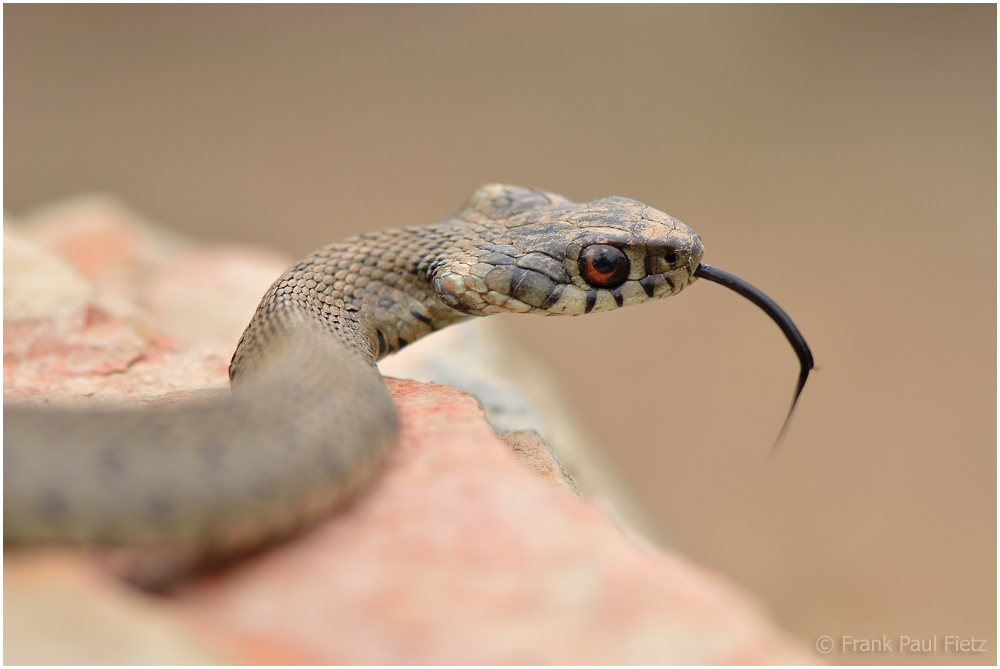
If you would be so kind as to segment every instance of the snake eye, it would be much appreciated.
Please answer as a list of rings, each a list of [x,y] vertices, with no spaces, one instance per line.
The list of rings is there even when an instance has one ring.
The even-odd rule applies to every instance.
[[[591,285],[602,288],[613,288],[623,283],[629,275],[630,265],[628,257],[618,248],[608,245],[597,244],[586,247],[581,251],[579,262],[581,276]]]

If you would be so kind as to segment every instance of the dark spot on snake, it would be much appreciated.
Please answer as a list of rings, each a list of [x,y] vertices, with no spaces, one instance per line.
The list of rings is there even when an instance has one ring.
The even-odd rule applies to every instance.
[[[507,292],[510,293],[513,289],[524,277],[527,272],[521,268],[515,267],[504,268],[510,272],[511,279],[510,282],[510,287]]]
[[[655,276],[648,276],[639,280],[639,284],[650,298],[654,297],[654,289],[656,284],[655,280]]]
[[[388,345],[386,341],[385,337],[380,329],[376,329],[377,338],[378,342],[378,349],[376,357],[380,357],[384,354],[388,352]]]
[[[101,452],[98,458],[98,462],[103,478],[118,479],[125,468],[125,462],[118,447],[109,447]]]
[[[428,325],[433,326],[433,321],[430,317],[426,315],[421,313],[412,306],[409,309],[410,314],[420,321]]]
[[[523,272],[523,276],[515,286],[512,293],[513,297],[527,304],[538,307],[545,303],[552,294],[556,286],[551,280],[539,273],[531,271]]]
[[[621,287],[619,286],[612,290],[612,295],[618,307],[623,307],[623,296],[621,292]]]
[[[668,284],[672,291],[676,288],[674,283],[670,278],[670,277],[666,275],[662,275],[662,277],[667,284]]]
[[[597,290],[592,289],[587,291],[586,301],[585,314],[589,314],[593,309],[595,307],[598,294]]]
[[[391,309],[396,303],[390,299],[386,298],[379,298],[377,301],[377,305],[382,308],[387,309]]]
[[[555,289],[551,292],[549,296],[539,308],[548,309],[556,303],[561,297],[565,289],[565,285],[560,284],[555,286]]]
[[[68,515],[68,505],[64,497],[58,493],[49,491],[42,495],[40,512],[42,516],[49,520],[55,521],[63,519]]]
[[[149,518],[156,523],[164,520],[173,512],[174,508],[173,502],[168,496],[156,493],[153,493],[148,496],[146,504]]]

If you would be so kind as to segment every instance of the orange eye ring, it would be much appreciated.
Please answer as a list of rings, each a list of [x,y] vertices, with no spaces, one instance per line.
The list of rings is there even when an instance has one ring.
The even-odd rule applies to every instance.
[[[614,288],[624,283],[630,273],[630,263],[627,255],[615,246],[601,244],[594,244],[583,249],[580,254],[579,261],[580,274],[588,284],[601,288]]]

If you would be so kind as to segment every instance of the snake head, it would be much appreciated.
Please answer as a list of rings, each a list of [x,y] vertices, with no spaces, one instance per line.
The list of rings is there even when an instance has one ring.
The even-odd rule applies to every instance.
[[[489,185],[478,189],[468,204],[449,223],[475,231],[462,246],[448,253],[448,261],[438,265],[432,280],[441,302],[468,315],[484,315],[507,312],[576,315],[608,310],[673,295],[692,282],[704,252],[700,237],[686,225],[662,212],[629,198],[609,197],[578,205],[559,195],[511,186]]]

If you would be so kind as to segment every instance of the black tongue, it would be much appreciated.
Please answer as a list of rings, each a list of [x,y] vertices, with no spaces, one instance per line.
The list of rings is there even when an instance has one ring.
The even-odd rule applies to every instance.
[[[734,275],[701,262],[694,272],[696,277],[720,284],[736,292],[751,301],[765,312],[782,330],[799,359],[801,367],[790,408],[777,438],[768,456],[770,458],[775,454],[788,426],[799,397],[804,387],[810,371],[814,366],[812,354],[804,338],[792,320],[780,306],[764,293],[747,282]]]

